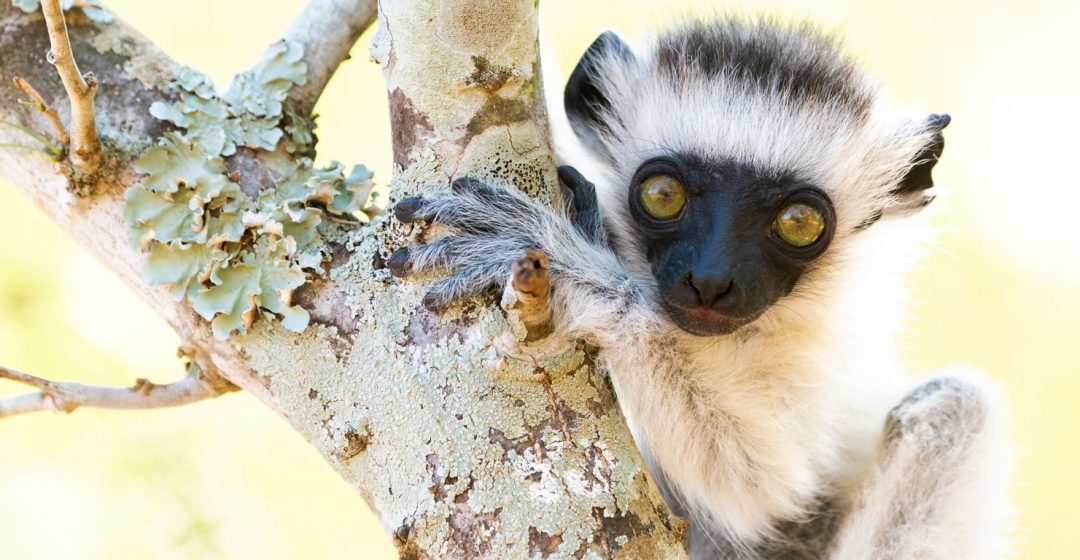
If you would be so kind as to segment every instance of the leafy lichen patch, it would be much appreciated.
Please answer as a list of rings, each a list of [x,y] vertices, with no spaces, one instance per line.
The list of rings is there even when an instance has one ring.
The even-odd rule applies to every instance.
[[[287,118],[286,98],[291,87],[306,82],[301,46],[282,41],[274,44],[254,70],[238,76],[226,94],[219,95],[207,76],[186,68],[178,72],[172,87],[179,98],[175,103],[155,102],[150,107],[151,114],[178,127],[142,153],[134,168],[145,177],[126,191],[125,216],[129,225],[132,243],[147,254],[146,277],[149,282],[168,286],[176,299],[189,299],[197,313],[210,321],[216,338],[225,339],[234,331],[246,332],[258,315],[278,317],[289,330],[304,330],[310,319],[308,311],[291,302],[293,292],[315,275],[325,274],[323,264],[330,256],[317,226],[334,215],[353,222],[376,212],[372,204],[372,173],[360,165],[349,171],[336,161],[326,168],[315,168],[308,157],[271,157],[281,142],[289,153],[306,153],[313,138],[299,117]],[[266,152],[275,172],[259,178],[270,183],[246,191],[241,189],[243,164],[254,151]],[[286,138],[282,125],[291,126],[293,134]],[[230,173],[228,161],[238,162]]]

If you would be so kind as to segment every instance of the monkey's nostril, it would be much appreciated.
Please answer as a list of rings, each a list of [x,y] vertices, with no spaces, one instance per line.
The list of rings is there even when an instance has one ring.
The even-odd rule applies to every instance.
[[[734,287],[734,282],[728,278],[726,285],[722,291],[717,294],[717,299],[725,297],[729,295],[732,291]]]
[[[734,288],[734,281],[729,277],[718,277],[708,276],[695,278],[692,273],[687,273],[683,281],[696,297],[698,304],[704,307],[713,307],[733,294]]]

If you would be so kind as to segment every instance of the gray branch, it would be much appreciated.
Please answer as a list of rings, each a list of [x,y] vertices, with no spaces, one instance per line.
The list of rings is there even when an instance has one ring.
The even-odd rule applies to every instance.
[[[235,386],[217,375],[205,373],[197,366],[191,364],[187,375],[177,382],[161,385],[139,378],[131,388],[102,386],[71,382],[58,382],[31,375],[0,365],[0,377],[35,387],[37,391],[0,399],[0,419],[15,415],[39,411],[71,412],[81,407],[112,409],[148,409],[180,406],[219,396],[225,393],[237,390]]]
[[[341,63],[348,59],[350,51],[363,32],[373,24],[376,18],[376,0],[311,0],[294,20],[284,34],[285,39],[303,44],[308,68],[306,83],[293,89],[290,93],[295,109],[302,114],[309,114],[332,76]]]

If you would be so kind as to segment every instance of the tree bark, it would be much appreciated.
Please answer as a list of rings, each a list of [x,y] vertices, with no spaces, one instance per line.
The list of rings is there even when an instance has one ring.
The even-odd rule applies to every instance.
[[[424,233],[380,217],[369,227],[334,226],[325,232],[335,253],[326,276],[299,290],[295,299],[312,313],[312,325],[299,334],[262,319],[245,335],[219,342],[192,308],[142,281],[142,256],[130,246],[123,214],[125,188],[137,180],[132,160],[165,131],[165,124],[149,115],[150,103],[169,100],[178,67],[152,44],[119,21],[100,25],[75,12],[67,14],[72,48],[80,63],[98,73],[97,127],[117,173],[86,198],[74,198],[53,161],[37,153],[0,149],[0,173],[150,303],[210,367],[284,416],[373,507],[404,557],[672,557],[681,554],[681,524],[671,517],[643,469],[606,379],[596,372],[585,348],[573,342],[551,341],[535,352],[522,346],[523,329],[491,302],[475,302],[436,318],[419,305],[427,281],[395,283],[383,265],[388,252]],[[523,0],[489,2],[404,0],[383,3],[373,54],[384,66],[391,107],[396,173],[392,198],[445,188],[449,178],[465,175],[513,183],[548,202],[558,197],[540,83],[535,2]],[[49,105],[62,108],[66,94],[52,66],[44,61],[49,39],[40,15],[27,15],[0,0],[0,84],[22,76],[35,86]],[[47,131],[46,117],[18,104],[14,89],[0,90],[0,118]],[[255,152],[244,171],[273,168],[272,153]],[[298,103],[309,108],[319,91],[304,91]],[[0,144],[19,140],[10,129],[0,129]],[[343,52],[315,45],[308,53]],[[313,28],[300,21],[289,32]],[[517,358],[524,352],[540,357],[531,361]],[[349,2],[315,0],[343,7]],[[342,9],[354,19],[360,10]],[[355,41],[358,31],[340,40]]]

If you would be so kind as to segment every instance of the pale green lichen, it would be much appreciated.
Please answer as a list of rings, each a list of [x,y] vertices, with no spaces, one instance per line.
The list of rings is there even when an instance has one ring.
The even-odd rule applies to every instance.
[[[80,7],[85,15],[92,20],[102,23],[110,23],[113,19],[113,14],[103,6],[100,0],[60,0],[61,9],[66,11],[76,6]],[[39,0],[12,0],[12,4],[23,11],[29,13],[40,11],[40,5]]]
[[[302,46],[282,40],[274,44],[254,69],[236,76],[230,89],[223,95],[218,95],[212,81],[202,73],[186,68],[178,72],[174,87],[180,100],[172,104],[157,101],[151,105],[150,112],[155,117],[185,129],[185,138],[198,143],[211,156],[231,156],[239,145],[272,151],[285,134],[280,124],[284,115],[283,104],[292,86],[306,84],[306,65],[302,60]]]
[[[211,322],[215,336],[222,340],[235,331],[246,332],[258,314],[277,316],[288,329],[303,330],[309,321],[308,312],[290,303],[292,292],[309,280],[310,274],[321,274],[328,255],[317,227],[329,214],[353,222],[378,212],[372,205],[372,173],[361,165],[348,172],[337,161],[324,168],[315,168],[309,157],[272,157],[276,171],[282,173],[255,198],[244,193],[227,168],[225,159],[236,154],[238,146],[268,152],[277,149],[289,130],[285,150],[299,154],[310,153],[311,121],[290,114],[286,102],[291,87],[307,82],[301,45],[282,41],[271,46],[263,60],[251,71],[240,75],[226,94],[220,96],[206,75],[186,68],[178,72],[172,86],[180,99],[174,103],[154,102],[150,114],[183,129],[166,133],[157,144],[143,151],[134,168],[145,177],[126,191],[125,213],[132,243],[146,253],[146,278],[149,283],[168,286],[176,300],[187,298],[199,314]]]

